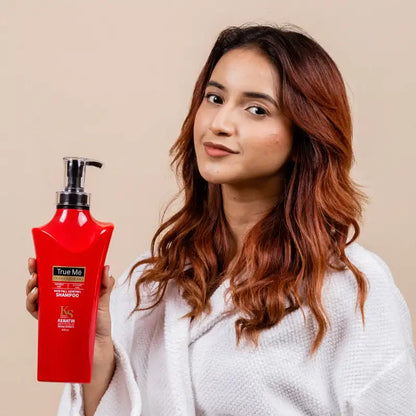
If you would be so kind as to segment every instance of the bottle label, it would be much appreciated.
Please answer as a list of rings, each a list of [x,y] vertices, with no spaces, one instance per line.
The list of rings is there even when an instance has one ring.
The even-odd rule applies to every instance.
[[[56,297],[69,298],[79,298],[82,294],[85,288],[86,267],[70,266],[57,266],[53,265],[52,268],[52,275],[53,289]]]
[[[61,331],[65,332],[75,329],[76,319],[74,315],[74,311],[70,306],[66,304],[66,299],[80,298],[85,288],[86,267],[70,266],[60,266],[54,265],[52,268],[52,275],[53,289],[56,298],[61,298],[64,304],[59,305],[59,309],[57,319],[57,326]]]
[[[73,309],[69,309],[71,308],[69,306],[61,305],[60,308],[60,312],[59,316],[57,320],[57,327],[63,332],[67,332],[75,328],[75,321]]]
[[[78,283],[85,282],[85,267],[75,267],[57,266],[53,266],[52,280],[56,282],[69,282]]]

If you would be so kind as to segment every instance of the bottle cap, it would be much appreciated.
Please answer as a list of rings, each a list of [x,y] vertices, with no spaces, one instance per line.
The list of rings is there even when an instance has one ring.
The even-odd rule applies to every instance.
[[[64,180],[65,187],[63,191],[58,191],[56,194],[56,208],[68,208],[89,209],[90,197],[89,193],[84,192],[85,176],[87,166],[94,166],[100,168],[104,165],[101,162],[91,159],[79,157],[63,157],[65,169]]]

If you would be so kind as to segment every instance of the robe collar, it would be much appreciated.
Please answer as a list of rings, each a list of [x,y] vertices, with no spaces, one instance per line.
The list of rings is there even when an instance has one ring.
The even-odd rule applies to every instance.
[[[215,291],[210,298],[212,309],[210,315],[205,312],[191,323],[189,317],[184,318],[182,317],[192,310],[189,304],[183,298],[180,290],[174,281],[170,280],[168,283],[164,297],[165,316],[164,325],[164,330],[166,361],[166,379],[174,401],[174,406],[172,410],[172,415],[183,416],[195,416],[195,407],[190,370],[189,351],[189,345],[194,342],[218,322],[225,317],[223,313],[232,309],[232,303],[230,293],[225,300],[225,291],[229,286],[229,280],[224,281]]]

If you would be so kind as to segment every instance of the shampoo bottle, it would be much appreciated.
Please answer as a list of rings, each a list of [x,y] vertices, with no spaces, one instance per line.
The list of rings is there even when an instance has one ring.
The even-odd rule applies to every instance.
[[[53,218],[44,226],[32,229],[37,265],[39,295],[38,300],[38,358],[37,381],[84,383],[90,383],[92,370],[98,304],[103,268],[111,236],[114,228],[113,224],[100,222],[92,217],[89,210],[90,194],[84,192],[86,166],[102,167],[102,163],[90,159],[77,157],[65,157],[65,189],[57,193],[56,212]]]

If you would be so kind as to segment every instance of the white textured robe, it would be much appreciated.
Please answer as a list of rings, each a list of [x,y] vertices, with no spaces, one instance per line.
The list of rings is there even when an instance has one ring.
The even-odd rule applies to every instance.
[[[215,416],[219,415],[248,416],[327,416],[331,415],[416,416],[416,359],[409,309],[392,276],[388,267],[380,257],[355,242],[346,249],[347,257],[368,277],[370,284],[369,294],[365,306],[365,331],[362,325],[360,309],[355,310],[357,287],[355,278],[350,271],[327,273],[323,289],[323,303],[332,324],[312,361],[308,354],[318,326],[309,308],[305,307],[306,325],[300,309],[285,317],[280,324],[261,333],[257,350],[242,339],[237,348],[234,324],[237,314],[225,317],[220,314],[232,307],[230,296],[223,298],[229,282],[225,281],[211,296],[212,312],[191,323],[189,318],[179,319],[191,309],[180,294],[176,285],[170,280],[163,300],[154,310],[135,312],[129,320],[126,315],[134,308],[136,300],[134,285],[146,264],[135,270],[130,286],[126,280],[128,268],[118,281],[111,295],[110,307],[114,345],[116,354],[116,369],[110,384],[99,404],[95,416]],[[58,411],[59,416],[84,415],[81,385],[66,383]],[[149,249],[134,261],[150,255]]]

